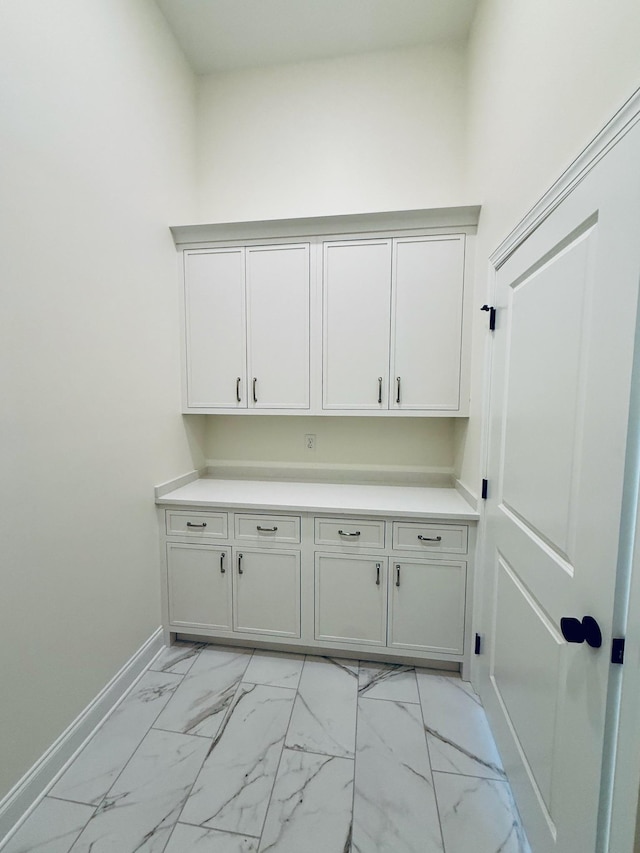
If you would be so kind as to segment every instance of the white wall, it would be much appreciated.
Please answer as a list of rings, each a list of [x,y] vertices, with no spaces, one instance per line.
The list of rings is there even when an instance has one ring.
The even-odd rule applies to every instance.
[[[469,196],[483,205],[478,235],[476,278],[476,309],[486,300],[489,255],[640,84],[640,3],[636,0],[618,0],[613,4],[590,0],[481,0],[469,44],[469,95],[468,106]],[[483,351],[487,319],[478,311],[475,316],[471,417],[467,428],[460,423],[457,432],[461,478],[475,493],[482,475],[480,453]]]
[[[0,240],[1,325],[0,334],[0,540],[1,544],[0,647],[0,796],[10,788],[159,625],[158,544],[152,485],[191,468],[194,461],[179,409],[177,302],[175,254],[167,224],[193,219],[195,82],[154,4],[146,0],[3,0],[0,31]]]
[[[409,49],[329,60],[216,74],[199,79],[199,216],[203,222],[252,220],[455,205],[465,203],[465,55],[463,47]]]

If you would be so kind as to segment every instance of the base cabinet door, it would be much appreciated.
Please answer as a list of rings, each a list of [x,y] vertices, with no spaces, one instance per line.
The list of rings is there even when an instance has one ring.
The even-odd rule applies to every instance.
[[[300,638],[300,551],[237,549],[234,554],[233,627],[235,631]]]
[[[230,630],[232,625],[231,592],[231,549],[198,544],[167,542],[167,564],[169,619],[172,626],[197,627]]]
[[[387,559],[363,555],[315,554],[315,639],[336,642],[349,642],[382,646],[386,644],[387,587]]]
[[[392,560],[389,577],[389,646],[393,647],[445,653],[462,654],[464,645],[465,590],[466,584],[466,562],[403,560]]]

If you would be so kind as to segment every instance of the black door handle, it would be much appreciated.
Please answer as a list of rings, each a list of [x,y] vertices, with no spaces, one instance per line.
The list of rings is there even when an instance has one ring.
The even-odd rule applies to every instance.
[[[571,617],[563,617],[560,621],[560,626],[562,634],[566,641],[572,643],[582,643],[586,641],[588,645],[594,648],[600,648],[602,644],[602,636],[600,628],[596,620],[590,616],[586,616],[581,620]]]

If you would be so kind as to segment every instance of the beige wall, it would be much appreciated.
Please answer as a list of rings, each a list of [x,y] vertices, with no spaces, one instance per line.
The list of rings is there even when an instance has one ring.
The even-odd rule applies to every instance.
[[[482,205],[476,257],[476,308],[486,300],[488,256],[640,84],[640,3],[636,0],[618,0],[613,4],[590,0],[481,0],[469,44],[468,147],[468,196]],[[460,478],[475,492],[481,476],[480,449],[483,353],[487,315],[475,314],[471,417],[467,428],[461,425],[458,435]]]
[[[0,235],[1,328],[0,339],[0,532],[2,572],[0,662],[0,797],[13,785],[159,625],[158,544],[152,485],[193,467],[190,441],[179,413],[179,363],[175,253],[167,223],[194,219],[193,188],[195,84],[154,4],[145,0],[3,0],[0,31]]]

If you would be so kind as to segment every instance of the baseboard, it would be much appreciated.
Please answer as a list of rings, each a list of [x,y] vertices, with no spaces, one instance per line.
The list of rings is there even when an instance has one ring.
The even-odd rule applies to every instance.
[[[13,788],[0,802],[0,849],[21,822],[25,819],[79,751],[117,706],[164,646],[162,629],[158,628],[89,704]]]

